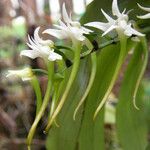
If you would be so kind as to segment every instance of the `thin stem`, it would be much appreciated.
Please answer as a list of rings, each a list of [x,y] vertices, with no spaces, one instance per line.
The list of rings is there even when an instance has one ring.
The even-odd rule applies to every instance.
[[[54,66],[53,62],[49,62],[48,65],[48,81],[46,93],[41,107],[39,112],[36,117],[32,125],[28,135],[27,140],[28,150],[30,150],[30,146],[35,132],[38,124],[48,104],[50,97],[50,95],[52,87],[52,82],[54,71]]]
[[[73,49],[69,47],[66,46],[56,45],[56,48],[61,49],[70,50],[68,51],[73,51]]]
[[[54,89],[54,93],[52,98],[52,102],[50,112],[50,117],[51,117],[53,113],[57,103],[58,97],[59,83],[58,81],[56,84],[55,82]]]
[[[92,68],[90,77],[89,82],[84,94],[79,102],[79,103],[74,112],[73,119],[75,120],[76,115],[79,109],[84,102],[89,93],[91,89],[95,78],[97,67],[97,63],[96,52],[92,53],[91,56]]]
[[[60,83],[59,85],[60,82],[56,82],[58,83],[55,83],[54,87],[54,91],[53,95],[50,109],[49,118],[48,123],[50,121],[51,117],[52,116],[57,104],[58,99],[59,87]],[[56,121],[55,119],[55,124],[58,128],[59,126]]]
[[[117,64],[115,70],[115,71],[112,78],[109,86],[105,94],[96,110],[94,114],[93,120],[94,119],[95,119],[97,115],[105,103],[114,85],[119,72],[121,66],[125,57],[126,51],[127,39],[124,35],[120,35],[119,37],[120,41],[120,47],[121,45],[120,53]]]
[[[120,39],[117,38],[113,39],[104,43],[99,46],[99,49],[102,49],[110,45],[119,41],[119,40]]]
[[[46,70],[40,69],[32,69],[33,73],[36,73],[48,75],[48,72]]]
[[[66,88],[59,103],[52,116],[46,127],[45,132],[49,132],[48,131],[52,124],[55,119],[59,113],[64,104],[69,93],[71,87],[73,83],[73,81],[74,81],[78,71],[80,60],[81,45],[80,43],[76,43],[75,45],[74,43],[75,53],[73,67],[71,72],[69,80],[66,86]]]
[[[36,115],[37,115],[41,107],[42,103],[42,96],[40,87],[39,82],[36,76],[35,75],[31,81],[31,83],[35,92],[36,96]]]
[[[143,49],[144,55],[145,56],[141,59],[143,59],[143,63],[142,68],[139,75],[138,79],[136,83],[133,95],[133,104],[135,108],[139,110],[139,109],[136,104],[136,97],[139,86],[144,73],[147,65],[148,59],[148,51],[147,42],[145,37],[142,37],[140,38]]]

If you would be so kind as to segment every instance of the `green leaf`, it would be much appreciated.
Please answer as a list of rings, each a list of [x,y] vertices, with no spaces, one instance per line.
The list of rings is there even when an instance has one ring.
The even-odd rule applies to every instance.
[[[84,92],[88,82],[90,71],[90,58],[84,58],[81,63],[77,78],[73,85],[67,100],[56,121],[61,126],[58,128],[54,126],[51,129],[47,138],[46,146],[48,150],[105,150],[104,139],[104,113],[103,108],[101,111],[95,121],[93,121],[93,116],[96,109],[100,101],[104,95],[109,85],[115,70],[116,64],[118,60],[119,50],[118,45],[112,45],[104,48],[97,52],[97,64],[98,68],[94,82],[94,84],[86,100],[84,106],[80,110],[76,117],[76,121],[73,120],[73,114],[76,107]],[[82,17],[81,22],[86,23],[90,21],[104,21],[104,17],[100,11],[101,7],[102,8],[111,15],[111,6],[112,0],[95,0],[87,9],[86,14]],[[138,8],[136,3],[139,2],[142,6],[150,5],[150,2],[145,0],[125,0],[127,1],[119,0],[120,9],[127,8],[126,10],[135,9],[135,13],[131,13],[131,19],[135,19],[137,14],[138,15],[143,12]],[[134,129],[131,133],[131,137],[138,138],[142,141],[138,142],[143,144],[140,145],[144,145],[145,139],[144,137],[146,132],[145,130],[144,121],[142,126],[137,129],[138,126],[136,126],[136,131],[138,132],[138,136]],[[143,20],[137,24],[143,27],[147,27],[150,25],[149,21]],[[134,55],[134,60],[137,60],[139,64],[142,54],[143,53],[136,52]],[[132,71],[133,66],[132,78],[136,77],[138,73],[134,71],[137,67],[132,64],[129,70]],[[64,81],[63,90],[64,88],[69,76],[69,71],[71,68],[67,69],[66,75]],[[134,122],[131,122],[133,118],[129,118],[131,116],[128,116],[130,127],[134,126]],[[130,95],[129,86],[123,90],[125,90],[126,96]],[[134,115],[134,119],[137,125],[139,115],[138,116]],[[124,142],[123,146],[129,146],[130,144]],[[99,40],[99,45],[103,44],[103,40]],[[125,112],[128,112],[128,108],[125,106]],[[125,127],[127,121],[124,119],[124,125]],[[127,135],[128,132],[128,138],[130,133],[125,130]],[[123,138],[121,134],[121,142],[122,144]],[[131,148],[129,149],[123,149],[126,150],[135,150]],[[133,110],[131,111],[136,111],[132,104]],[[136,140],[132,139],[134,145]],[[124,83],[128,83],[127,78]],[[124,140],[129,140],[126,136]],[[139,137],[139,133],[141,133],[141,137]],[[119,107],[121,112],[122,107]],[[101,36],[101,34],[97,33]],[[128,103],[124,105],[128,105]],[[125,115],[126,113],[122,114]]]
[[[73,120],[73,114],[78,102],[81,98],[85,89],[88,79],[88,67],[86,67],[88,62],[87,63],[87,59],[83,60],[82,60],[79,71],[78,75],[73,85],[65,104],[59,115],[56,120],[58,124],[60,127],[58,128],[54,126],[51,129],[47,138],[47,142],[46,146],[48,150],[64,150],[66,149],[71,150],[75,150],[77,144],[77,140],[81,124],[81,121],[82,113],[79,115],[76,121]],[[71,69],[72,68],[69,68],[66,74],[65,78],[63,82],[63,90],[69,78],[69,73]]]
[[[120,142],[123,149],[124,150],[144,150],[146,146],[146,131],[147,133],[146,123],[144,117],[144,112],[142,100],[142,92],[143,92],[142,88],[138,91],[137,95],[136,100],[140,109],[140,110],[135,109],[133,105],[133,95],[138,78],[141,70],[143,66],[143,53],[144,53],[142,45],[140,44],[135,50],[132,57],[127,69],[121,88],[119,96],[119,101],[117,106],[116,115],[116,120],[118,136]]]
[[[47,140],[47,149],[55,150],[64,149],[75,150],[76,146],[80,150],[88,150],[94,149],[92,150],[104,149],[104,121],[103,110],[94,122],[93,119],[94,112],[99,102],[100,98],[104,95],[107,88],[111,80],[118,58],[119,53],[118,52],[118,45],[113,45],[103,49],[97,53],[97,67],[98,65],[95,81],[83,108],[79,110],[79,115],[76,116],[77,120],[73,122],[73,115],[76,105],[77,107],[78,102],[83,94],[89,78],[90,70],[90,58],[85,58],[87,59],[82,60],[79,72],[76,80],[73,85],[72,89],[64,106],[61,112],[57,121],[60,126],[59,128],[53,127],[49,133]],[[69,74],[65,78],[64,84],[67,81]]]
[[[101,52],[98,52],[97,55],[97,67],[98,65],[96,77],[92,88],[90,93],[87,99],[85,104],[84,115],[83,117],[81,131],[79,140],[79,150],[100,150],[98,149],[104,150],[104,115],[103,108],[101,111],[98,115],[96,119],[97,120],[93,120],[93,116],[96,109],[98,105],[100,100],[104,95],[108,87],[114,73],[114,72],[118,58],[119,52],[118,45],[112,45],[101,50]]]

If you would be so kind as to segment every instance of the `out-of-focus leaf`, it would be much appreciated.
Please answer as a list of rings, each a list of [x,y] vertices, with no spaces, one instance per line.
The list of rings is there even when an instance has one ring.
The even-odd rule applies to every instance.
[[[118,136],[120,142],[123,149],[124,150],[144,150],[146,147],[146,131],[147,133],[146,123],[144,117],[144,112],[142,100],[143,96],[143,92],[142,88],[138,91],[136,99],[137,103],[137,104],[140,108],[140,110],[135,109],[133,105],[133,94],[138,77],[141,69],[143,65],[143,49],[141,45],[138,45],[138,46],[135,50],[127,69],[121,88],[119,97],[119,101],[117,107],[116,116],[116,120]]]
[[[46,146],[48,150],[75,150],[75,149],[77,145],[77,141],[80,129],[81,124],[82,112],[77,118],[75,122],[73,119],[73,114],[75,109],[77,105],[79,100],[80,100],[83,93],[87,84],[89,74],[87,73],[89,72],[88,69],[87,59],[83,60],[82,60],[77,78],[74,83],[68,97],[64,106],[62,110],[57,118],[57,123],[61,126],[58,128],[53,126],[49,133]],[[64,84],[63,88],[64,90],[69,77],[70,68],[67,72],[65,78],[63,82]]]
[[[93,116],[96,109],[101,99],[104,95],[108,87],[115,69],[118,58],[119,52],[118,46],[114,45],[103,49],[102,50],[101,52],[98,52],[97,57],[98,57],[97,61],[98,65],[96,77],[94,83],[94,85],[88,97],[85,105],[84,114],[83,118],[81,131],[80,135],[79,150],[99,150],[99,149],[103,150],[105,149],[104,146],[104,115],[103,108],[97,117],[95,121],[93,121]]]
[[[56,150],[62,149],[75,150],[75,147],[77,147],[81,150],[89,150],[94,149],[92,150],[104,149],[104,132],[103,134],[104,126],[104,115],[102,110],[101,112],[95,121],[93,121],[94,112],[99,103],[100,99],[104,94],[110,82],[115,69],[116,64],[118,59],[119,51],[118,46],[113,45],[103,49],[97,53],[97,58],[98,68],[94,84],[91,90],[83,108],[79,112],[77,116],[76,115],[77,120],[73,122],[73,113],[77,104],[81,97],[81,96],[85,90],[85,85],[86,87],[89,77],[90,59],[88,58],[84,60],[81,64],[79,72],[78,77],[75,82],[64,106],[57,120],[58,124],[61,126],[58,128],[53,127],[49,133],[47,141],[47,149]],[[65,79],[65,82],[67,82],[68,75]]]

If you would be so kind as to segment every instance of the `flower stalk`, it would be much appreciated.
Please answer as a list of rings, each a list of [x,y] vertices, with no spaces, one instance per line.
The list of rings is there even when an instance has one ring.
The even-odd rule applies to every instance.
[[[91,69],[92,68],[90,77],[89,82],[84,94],[81,99],[74,112],[73,118],[75,121],[76,115],[79,109],[84,102],[88,95],[91,89],[95,78],[97,67],[97,57],[96,59],[97,55],[96,57],[96,52],[94,52],[91,54],[91,59],[92,65]]]
[[[144,54],[143,61],[142,69],[141,70],[137,81],[135,87],[133,95],[133,104],[136,109],[139,110],[139,108],[136,104],[136,97],[140,83],[146,68],[148,60],[148,51],[147,42],[145,37],[141,37],[140,39],[142,46]]]
[[[79,41],[78,43],[74,43],[73,46],[73,47],[75,50],[74,61],[72,69],[69,80],[68,81],[66,88],[59,103],[52,116],[45,129],[46,134],[47,133],[51,126],[53,122],[61,110],[61,109],[63,106],[65,102],[70,90],[74,80],[75,80],[75,78],[77,74],[80,62],[80,56],[81,48],[81,44]]]
[[[119,71],[123,62],[127,52],[126,48],[127,42],[127,38],[124,34],[120,33],[119,35],[120,43],[120,52],[117,64],[115,70],[115,71],[112,78],[109,86],[105,94],[97,108],[94,114],[93,119],[95,119],[101,109],[107,100],[108,97],[114,85],[116,80],[119,73]]]
[[[48,67],[48,81],[46,93],[42,104],[38,114],[37,115],[30,129],[27,139],[28,150],[30,150],[30,146],[35,132],[38,124],[48,104],[50,97],[52,86],[53,82],[52,84],[54,72],[54,63],[52,62],[48,62],[47,69]]]
[[[30,81],[33,88],[35,92],[36,98],[36,117],[37,115],[38,114],[42,104],[42,96],[40,87],[39,82],[36,76],[34,76],[31,81]]]

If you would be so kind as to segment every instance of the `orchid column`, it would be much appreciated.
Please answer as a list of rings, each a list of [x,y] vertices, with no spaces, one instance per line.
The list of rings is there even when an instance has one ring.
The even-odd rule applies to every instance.
[[[118,7],[117,0],[113,0],[112,5],[112,11],[113,15],[117,17],[117,19],[116,20],[112,18],[108,15],[102,10],[101,10],[104,15],[106,18],[108,22],[107,23],[101,22],[92,22],[85,24],[88,26],[94,27],[99,29],[103,31],[104,33],[101,35],[103,36],[107,34],[113,30],[115,29],[117,31],[119,40],[120,40],[120,52],[117,65],[116,66],[115,72],[113,76],[110,84],[102,100],[97,108],[95,112],[94,117],[95,118],[100,110],[103,106],[107,99],[112,89],[118,74],[121,66],[123,62],[127,52],[126,48],[127,42],[127,38],[133,36],[131,35],[139,36],[143,36],[145,35],[135,30],[132,26],[131,22],[129,21],[128,14],[125,14],[125,8],[124,11],[122,13],[120,12]]]
[[[65,23],[60,20],[59,19],[59,24],[61,25],[54,25],[59,29],[48,29],[43,32],[44,33],[46,33],[58,38],[59,39],[66,39],[68,38],[72,40],[72,48],[74,52],[74,57],[72,69],[69,80],[68,81],[66,88],[58,105],[51,117],[45,130],[47,132],[55,119],[59,113],[67,97],[74,80],[77,74],[79,66],[80,60],[81,46],[82,48],[83,41],[85,41],[86,37],[85,38],[84,34],[88,34],[93,31],[81,26],[79,22],[75,21],[72,21],[69,17],[66,11],[65,5],[63,3],[63,13],[62,11],[63,18],[65,22]]]

